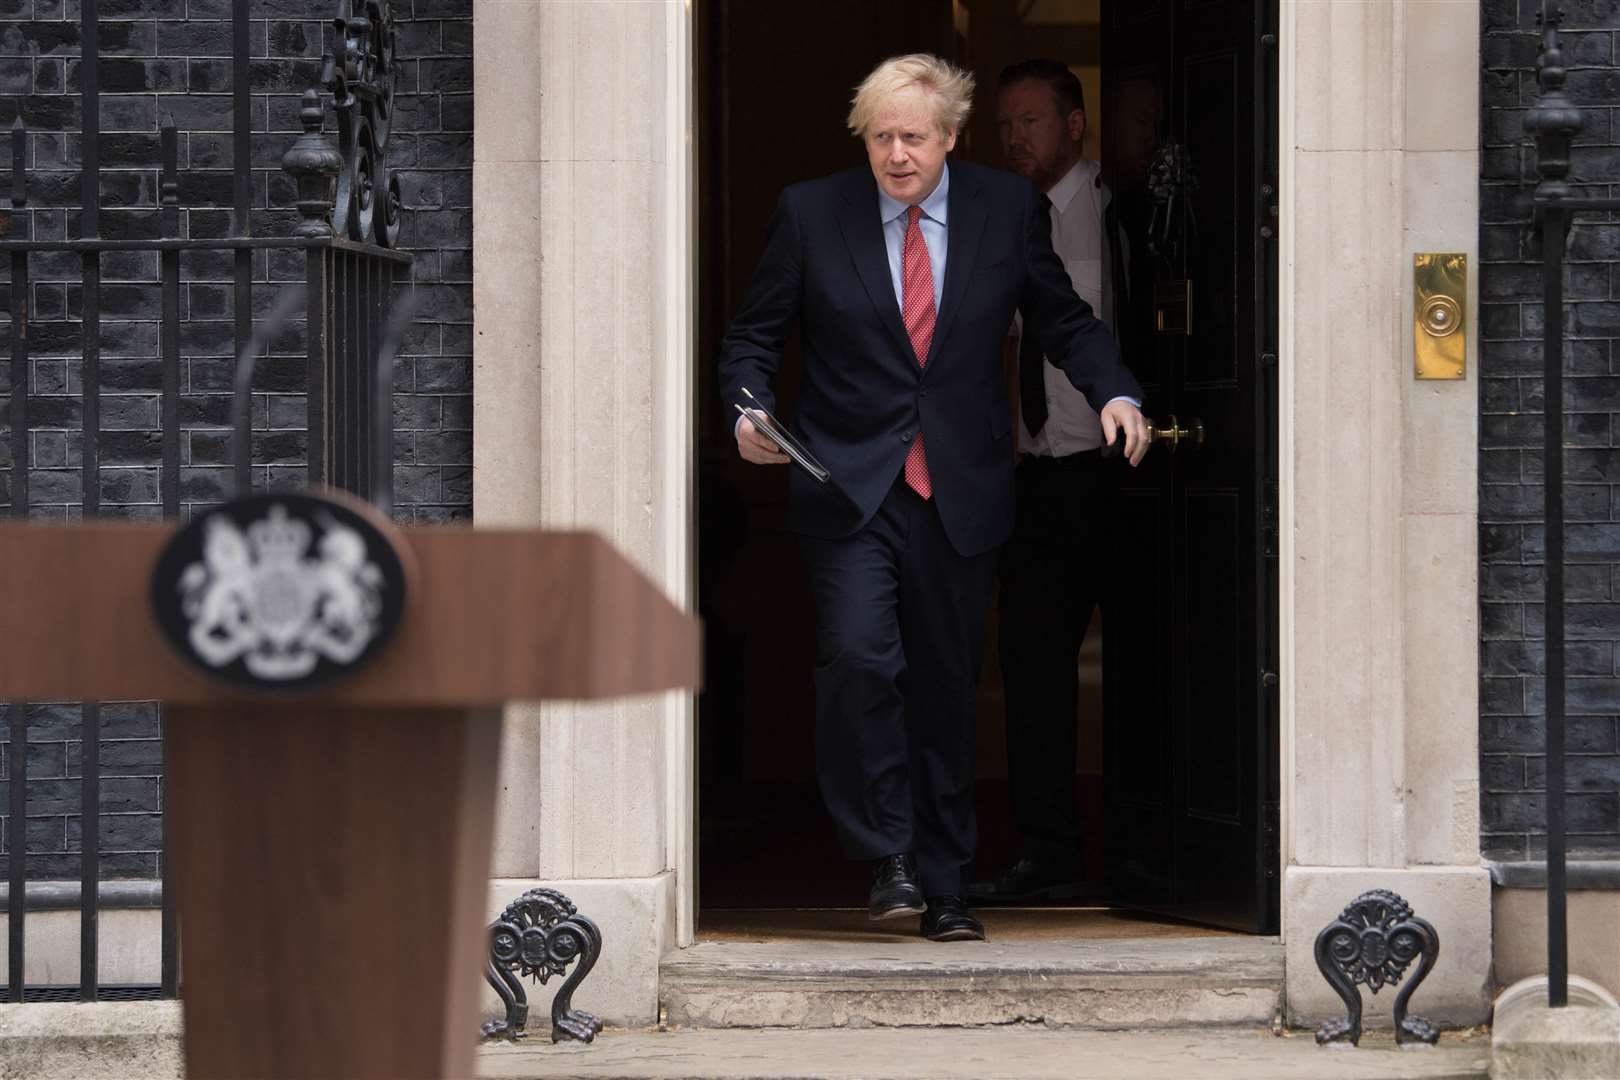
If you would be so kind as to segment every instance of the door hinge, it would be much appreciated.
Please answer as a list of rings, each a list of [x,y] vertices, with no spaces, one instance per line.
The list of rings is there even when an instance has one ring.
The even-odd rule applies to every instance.
[[[1279,803],[1275,800],[1267,800],[1264,805],[1264,819],[1262,835],[1261,854],[1263,870],[1268,879],[1276,879],[1280,872],[1280,822]]]
[[[1261,543],[1263,556],[1268,559],[1277,559],[1278,538],[1277,484],[1275,480],[1268,480],[1262,486],[1261,524]]]
[[[1276,192],[1274,185],[1270,181],[1261,183],[1258,189],[1259,197],[1259,214],[1265,221],[1260,228],[1260,235],[1268,240],[1276,237],[1276,222],[1279,215],[1279,208],[1274,199]]]

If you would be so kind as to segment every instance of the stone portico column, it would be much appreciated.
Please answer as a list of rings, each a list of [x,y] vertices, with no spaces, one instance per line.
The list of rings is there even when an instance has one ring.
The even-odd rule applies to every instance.
[[[1477,314],[1479,7],[1475,0],[1284,0],[1282,29],[1282,526],[1284,920],[1289,1008],[1297,1022],[1314,1022],[1343,1008],[1314,968],[1315,934],[1362,890],[1391,887],[1438,927],[1441,959],[1410,1007],[1433,1020],[1472,1024],[1489,1017],[1490,884],[1478,853]],[[1412,257],[1422,251],[1469,253],[1468,378],[1461,382],[1417,382],[1413,377]],[[1368,1007],[1367,1022],[1389,1025],[1389,996]]]
[[[687,169],[688,10],[680,0],[475,0],[474,301],[474,512],[478,525],[531,524],[595,529],[642,567],[677,603],[688,604],[691,370]],[[491,912],[538,883],[559,887],[601,925],[607,945],[575,1003],[613,1023],[646,1024],[657,1019],[657,963],[679,934],[675,868],[689,844],[686,771],[689,697],[673,695],[610,703],[512,707],[506,722]],[[530,1010],[541,1017],[550,991],[534,988]]]

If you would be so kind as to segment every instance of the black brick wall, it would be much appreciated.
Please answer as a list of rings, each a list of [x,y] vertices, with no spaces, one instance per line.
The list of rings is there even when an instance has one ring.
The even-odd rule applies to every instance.
[[[1488,857],[1535,858],[1544,854],[1545,804],[1543,620],[1544,534],[1542,519],[1542,415],[1540,266],[1524,247],[1528,212],[1521,198],[1536,183],[1534,146],[1523,133],[1524,114],[1537,98],[1538,0],[1483,0],[1480,321],[1480,513],[1482,846]],[[1620,226],[1584,224],[1572,234],[1567,284],[1565,396],[1567,410],[1566,496],[1569,831],[1574,850],[1620,854],[1620,680],[1616,680],[1620,623],[1620,324]],[[1559,0],[1567,15],[1563,39],[1570,97],[1583,108],[1587,124],[1573,151],[1571,180],[1585,193],[1612,195],[1620,190],[1620,108],[1620,5],[1620,0]]]
[[[101,873],[106,878],[156,877],[161,844],[160,785],[162,755],[156,706],[150,703],[103,704],[101,711]],[[27,871],[31,879],[75,879],[79,876],[80,826],[80,711],[77,705],[29,704]],[[5,761],[0,793],[9,787],[10,760]],[[9,856],[12,837],[9,818],[4,820],[6,851]]]
[[[472,0],[393,0],[402,66],[389,159],[403,187],[402,245],[416,255],[411,277],[431,296],[395,367],[396,518],[421,523],[471,515]],[[225,234],[232,200],[229,0],[101,0],[102,235],[157,235],[158,124],[171,115],[180,133],[182,230],[195,238]],[[8,127],[20,113],[29,129],[29,221],[19,224],[0,206],[0,235],[79,236],[79,0],[0,0],[0,124]],[[159,264],[155,253],[114,253],[102,260],[102,513],[113,516],[157,517]],[[32,256],[34,319],[30,326],[33,514],[70,520],[80,504],[81,278],[77,255]],[[182,497],[189,512],[225,496],[229,482],[233,264],[228,253],[187,253],[182,259]],[[278,171],[280,156],[298,131],[299,96],[316,81],[337,5],[329,0],[252,0],[254,232],[284,235],[297,220],[290,180]],[[153,876],[158,866],[161,761],[155,706],[129,703],[102,707],[102,873],[108,877]],[[28,876],[78,876],[80,710],[68,705],[30,705]],[[260,362],[254,401],[255,486],[301,486],[306,443],[301,340],[293,333]],[[278,282],[303,279],[302,253],[259,253],[254,307],[267,311]],[[0,506],[9,509],[11,464],[5,410],[0,407]],[[0,328],[0,403],[9,392],[10,326]],[[13,764],[0,744],[0,812],[5,808]],[[14,828],[0,817],[0,874],[13,847]],[[0,167],[9,170],[9,142],[0,135]],[[0,259],[0,284],[9,280],[9,261]],[[0,285],[0,304],[9,304],[9,285]]]

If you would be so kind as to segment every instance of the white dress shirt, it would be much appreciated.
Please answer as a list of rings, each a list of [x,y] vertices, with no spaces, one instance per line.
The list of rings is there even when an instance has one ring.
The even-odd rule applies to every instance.
[[[918,205],[922,211],[918,222],[928,251],[932,275],[936,317],[940,308],[948,247],[948,205],[949,169],[948,164],[942,171],[940,180],[933,191]],[[884,193],[880,187],[878,193],[878,206],[892,283],[897,303],[903,314],[904,308],[903,281],[903,249],[909,205]],[[734,435],[742,420],[740,415],[734,423]]]
[[[1113,280],[1103,214],[1112,195],[1099,181],[1100,166],[1095,162],[1082,159],[1046,194],[1052,205],[1052,242],[1078,296],[1113,330]],[[1043,366],[1048,417],[1039,435],[1030,435],[1021,418],[1018,427],[1018,449],[1025,453],[1058,457],[1099,448],[1103,444],[1099,415],[1060,369],[1049,363]],[[1021,333],[1021,319],[1014,322],[1015,332]]]
[[[934,190],[918,205],[921,210],[919,225],[929,256],[933,280],[934,303],[937,317],[940,308],[948,244],[948,203],[949,165],[942,170],[941,177]],[[891,278],[897,302],[904,313],[903,284],[902,280],[904,239],[907,228],[907,211],[910,205],[890,197],[879,187],[878,202]]]

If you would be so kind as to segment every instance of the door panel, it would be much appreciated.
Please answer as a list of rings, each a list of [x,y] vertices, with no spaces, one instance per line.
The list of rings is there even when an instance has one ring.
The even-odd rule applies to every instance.
[[[1245,602],[1237,587],[1243,562],[1239,554],[1245,539],[1241,525],[1240,492],[1229,490],[1190,493],[1185,501],[1183,541],[1188,550],[1184,619],[1187,636],[1186,679],[1180,680],[1187,726],[1184,765],[1187,814],[1213,821],[1240,825],[1243,819],[1241,732],[1237,727],[1247,719],[1239,683],[1244,650],[1237,613]]]
[[[1137,905],[1167,904],[1173,899],[1172,878],[1149,857],[1171,844],[1173,796],[1170,772],[1161,766],[1172,752],[1169,726],[1157,722],[1143,723],[1130,744],[1130,753],[1113,753],[1118,743],[1111,732],[1119,715],[1154,720],[1169,713],[1171,685],[1163,677],[1163,658],[1148,650],[1113,649],[1113,641],[1143,641],[1154,636],[1154,623],[1170,598],[1169,493],[1143,486],[1122,495],[1116,519],[1116,547],[1120,560],[1119,580],[1131,582],[1130,601],[1107,604],[1104,616],[1104,688],[1107,695],[1104,774],[1107,822],[1104,856],[1118,900]],[[1128,700],[1113,691],[1121,685],[1133,688]]]
[[[1183,379],[1183,388],[1214,385],[1236,389],[1242,328],[1236,284],[1244,280],[1237,239],[1248,218],[1238,207],[1240,184],[1240,117],[1253,95],[1239,80],[1239,58],[1235,51],[1227,50],[1188,59],[1182,70],[1187,116],[1184,141],[1194,165],[1198,188],[1192,193],[1194,235],[1188,238],[1189,260],[1188,275],[1195,283],[1193,294],[1196,345]]]
[[[1146,411],[1156,424],[1203,422],[1204,441],[1155,446],[1142,468],[1127,471],[1120,514],[1122,589],[1105,610],[1106,815],[1112,886],[1121,903],[1256,932],[1275,930],[1278,881],[1274,836],[1276,776],[1273,625],[1275,567],[1266,533],[1275,462],[1274,366],[1264,361],[1274,339],[1274,238],[1257,227],[1275,184],[1275,67],[1260,41],[1274,23],[1273,0],[1170,0],[1154,5],[1104,0],[1104,165],[1131,251],[1127,357],[1145,384]],[[1185,333],[1165,333],[1155,311],[1155,285],[1184,289],[1189,297]]]

